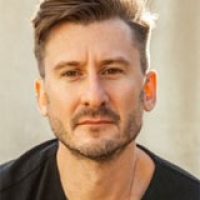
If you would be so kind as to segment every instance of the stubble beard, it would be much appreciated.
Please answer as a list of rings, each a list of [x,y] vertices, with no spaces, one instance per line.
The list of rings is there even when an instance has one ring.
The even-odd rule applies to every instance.
[[[80,145],[79,146],[73,137],[73,132],[69,133],[65,128],[63,123],[56,117],[52,114],[48,115],[51,128],[55,135],[62,144],[73,154],[77,157],[98,161],[102,161],[114,159],[118,155],[123,152],[123,151],[129,144],[135,140],[141,129],[142,125],[142,117],[143,113],[142,110],[142,106],[141,95],[140,97],[140,101],[136,110],[129,114],[127,121],[122,132],[118,138],[112,138],[102,140],[94,144]],[[120,118],[116,114],[109,110],[105,108],[101,108],[97,111],[90,111],[92,112],[83,111],[80,117],[84,116],[84,114],[88,116],[95,117],[95,115],[100,116],[106,116],[111,117],[115,120],[116,124],[120,122]],[[71,124],[71,130],[74,130],[76,127],[73,121]],[[94,133],[100,130],[91,128],[89,131]],[[71,120],[76,122],[76,120]],[[79,116],[77,120],[78,121]]]
[[[69,133],[65,130],[63,125],[62,124],[58,119],[52,118],[50,120],[51,127],[55,135],[61,143],[75,155],[75,156],[85,158],[97,161],[103,161],[113,159],[118,155],[123,152],[123,151],[129,144],[135,140],[141,129],[142,125],[143,124],[138,124],[137,126],[131,115],[131,121],[130,119],[123,133],[123,137],[116,139],[114,139],[104,140],[98,143],[98,142],[92,145],[91,144],[83,145],[77,145],[75,141],[70,137],[69,138]],[[98,130],[94,130],[92,131],[96,131]]]

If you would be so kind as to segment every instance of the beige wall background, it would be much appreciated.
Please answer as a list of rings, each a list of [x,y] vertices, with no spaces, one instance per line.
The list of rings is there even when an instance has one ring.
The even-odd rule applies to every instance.
[[[150,6],[152,11],[159,14],[159,19],[155,31],[154,29],[151,47],[151,60],[152,68],[156,69],[159,75],[159,83],[158,100],[156,108],[153,112],[145,114],[144,127],[139,137],[138,142],[143,144],[161,156],[181,166],[200,178],[200,79],[200,11],[200,1],[194,0],[150,0]],[[15,158],[33,146],[45,140],[53,137],[46,120],[42,118],[38,112],[33,87],[34,79],[38,76],[36,63],[32,51],[33,47],[32,30],[30,23],[30,17],[34,10],[37,0],[22,0],[18,1],[10,0],[1,0],[0,3],[0,163]]]

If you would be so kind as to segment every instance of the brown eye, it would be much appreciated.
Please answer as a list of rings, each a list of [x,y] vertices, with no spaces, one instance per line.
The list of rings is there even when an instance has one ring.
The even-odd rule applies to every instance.
[[[81,74],[79,71],[75,70],[68,70],[70,71],[65,71],[67,72],[63,73],[63,76],[72,77],[80,76]]]
[[[122,71],[124,70],[122,70],[118,68],[108,68],[110,69],[106,69],[103,73],[103,74],[108,75],[116,75],[124,72]]]
[[[65,72],[62,74],[62,78],[63,77],[69,80],[74,80],[79,79],[82,75],[81,71],[77,70],[69,70]]]

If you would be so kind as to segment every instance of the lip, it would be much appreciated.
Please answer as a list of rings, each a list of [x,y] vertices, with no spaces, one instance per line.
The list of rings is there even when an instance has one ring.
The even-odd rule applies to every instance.
[[[113,124],[114,122],[110,120],[85,120],[80,122],[79,121],[78,125],[100,125]]]

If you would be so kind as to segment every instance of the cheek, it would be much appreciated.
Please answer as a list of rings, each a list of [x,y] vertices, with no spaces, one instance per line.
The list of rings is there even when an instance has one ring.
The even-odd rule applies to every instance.
[[[76,106],[77,98],[77,94],[74,92],[67,90],[67,88],[65,87],[49,87],[47,91],[49,101],[48,110],[55,116],[60,119],[65,121],[69,119],[73,113]]]
[[[121,112],[128,112],[131,110],[135,110],[135,109],[138,105],[138,101],[141,91],[141,86],[140,86],[133,81],[127,81],[120,84],[114,84],[109,88],[111,101],[112,101],[114,105],[120,113]]]

